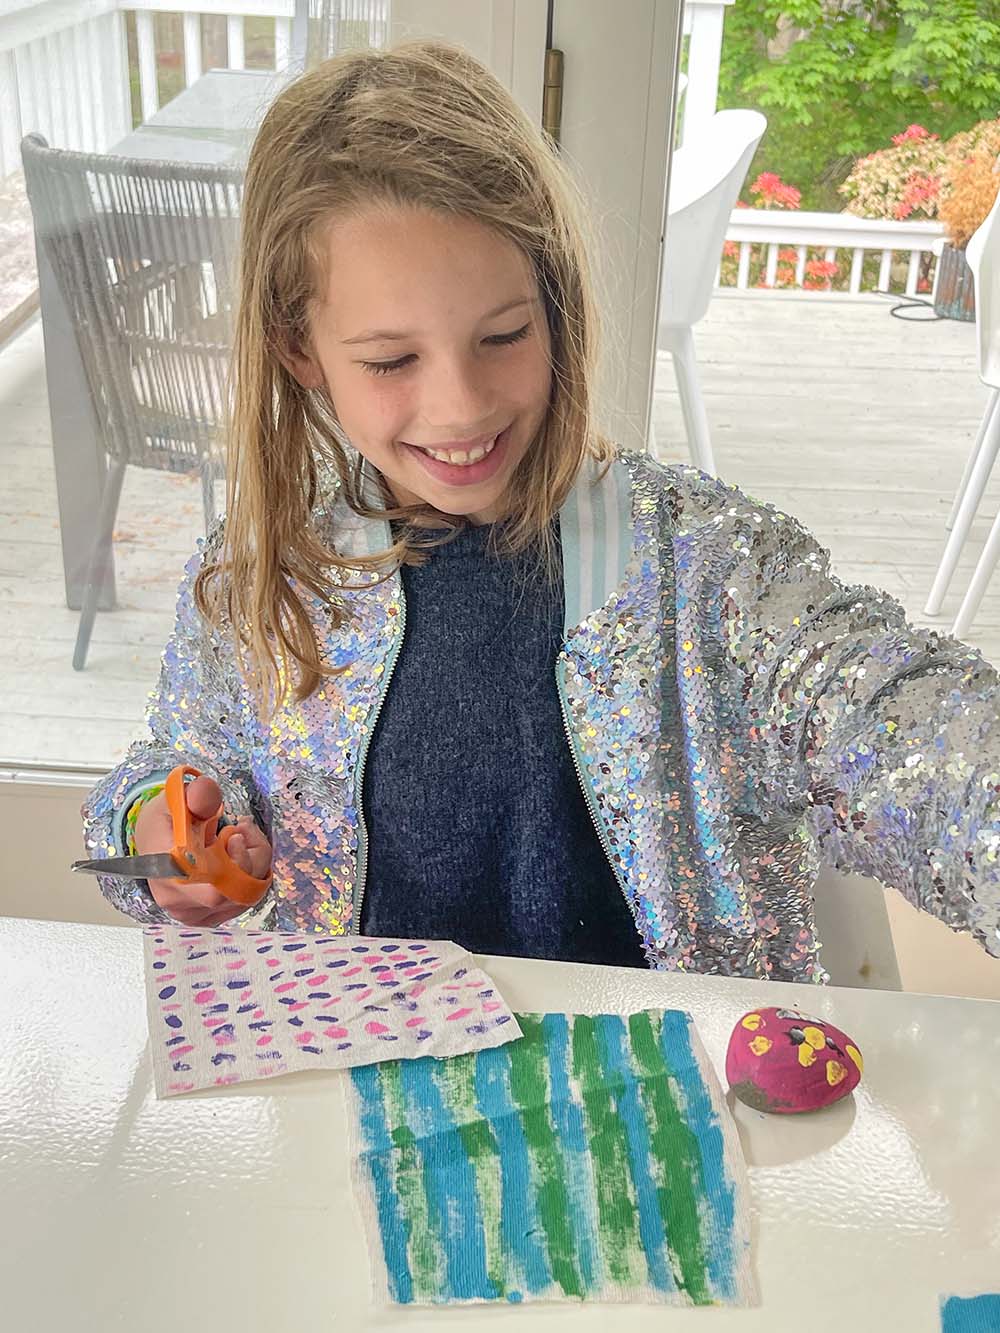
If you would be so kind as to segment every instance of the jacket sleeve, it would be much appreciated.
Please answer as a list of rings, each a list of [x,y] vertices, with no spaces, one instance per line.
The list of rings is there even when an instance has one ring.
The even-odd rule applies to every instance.
[[[194,582],[203,561],[214,556],[221,545],[222,527],[219,523],[187,564],[177,599],[175,627],[163,654],[158,682],[145,707],[149,735],[131,744],[122,762],[92,789],[82,807],[85,845],[90,858],[126,855],[124,816],[140,790],[163,779],[176,764],[191,765],[216,780],[222,789],[227,819],[249,814],[270,835],[269,814],[253,780],[251,761],[256,719],[242,686],[233,651],[226,638],[206,622],[194,603]],[[109,875],[97,877],[103,893],[116,908],[142,922],[155,923],[170,920],[151,895],[146,880]],[[266,900],[235,919],[237,924],[259,919],[267,910],[273,889],[269,889]]]
[[[801,524],[772,507],[698,474],[685,482],[699,519],[697,543],[718,562],[712,578],[731,687],[737,692],[764,783],[787,808],[802,811],[824,861],[838,869],[875,878],[957,930],[969,932],[991,955],[1000,956],[1000,691],[996,670],[977,651],[945,634],[911,626],[900,603],[874,587],[843,584],[829,569],[829,554]]]

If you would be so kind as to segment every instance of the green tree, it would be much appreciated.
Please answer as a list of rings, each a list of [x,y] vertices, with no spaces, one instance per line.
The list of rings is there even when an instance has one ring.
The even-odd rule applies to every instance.
[[[726,13],[719,95],[720,107],[747,106],[762,110],[770,123],[747,180],[752,181],[760,170],[776,171],[802,190],[802,207],[840,211],[844,202],[835,189],[858,157],[888,145],[892,135],[917,122],[944,138],[982,119],[1000,115],[1000,0],[738,0]]]

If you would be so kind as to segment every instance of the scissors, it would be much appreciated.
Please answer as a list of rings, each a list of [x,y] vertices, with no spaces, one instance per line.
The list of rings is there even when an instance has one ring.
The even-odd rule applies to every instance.
[[[190,766],[178,765],[170,772],[165,785],[168,807],[172,818],[175,847],[168,853],[126,856],[73,862],[72,870],[101,874],[115,874],[137,878],[171,879],[181,887],[188,881],[207,883],[231,900],[246,906],[255,905],[271,882],[272,874],[263,879],[257,879],[245,872],[226,852],[227,843],[239,831],[237,826],[225,826],[219,829],[215,841],[206,847],[205,838],[209,825],[223,814],[222,805],[214,816],[195,825],[185,800],[184,779],[186,775],[200,776],[200,771]]]

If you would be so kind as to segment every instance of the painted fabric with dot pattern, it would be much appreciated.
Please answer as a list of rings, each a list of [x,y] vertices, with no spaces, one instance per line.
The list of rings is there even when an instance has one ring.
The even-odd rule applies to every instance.
[[[387,1060],[447,1056],[502,1044],[520,1036],[518,1024],[494,984],[468,952],[452,942],[443,942],[157,926],[144,930],[147,1006],[157,1096],[167,1097],[202,1088],[270,1077],[300,1070],[342,1068]]]

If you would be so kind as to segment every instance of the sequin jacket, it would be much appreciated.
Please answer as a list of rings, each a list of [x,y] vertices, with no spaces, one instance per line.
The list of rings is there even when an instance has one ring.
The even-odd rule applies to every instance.
[[[977,652],[948,637],[910,627],[899,604],[878,589],[844,585],[829,572],[827,551],[793,518],[691,468],[663,468],[644,456],[622,453],[602,478],[587,471],[560,511],[565,591],[565,641],[555,672],[568,738],[599,836],[633,914],[651,966],[790,980],[828,980],[819,960],[811,892],[820,859],[896,887],[911,901],[1000,954],[1000,747],[997,674]],[[368,856],[360,799],[367,748],[405,631],[405,608],[399,574],[346,594],[354,615],[334,635],[318,601],[312,610],[327,658],[346,669],[303,703],[288,703],[265,725],[248,701],[226,637],[207,626],[194,607],[191,585],[207,547],[201,542],[179,591],[177,621],[147,713],[150,732],[90,794],[83,808],[90,855],[121,855],[123,815],[136,792],[183,759],[219,780],[231,816],[251,812],[273,841],[275,880],[264,904],[241,920],[278,928],[349,932],[360,919]],[[388,528],[334,503],[320,515],[344,555],[388,548]],[[119,909],[143,921],[164,920],[144,881],[103,876],[102,890]]]

